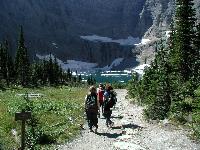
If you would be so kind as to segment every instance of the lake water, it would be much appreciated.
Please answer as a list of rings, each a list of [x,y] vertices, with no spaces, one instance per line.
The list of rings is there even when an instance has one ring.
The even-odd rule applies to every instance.
[[[92,76],[93,77],[95,78],[97,82],[103,82],[101,83],[107,82],[111,83],[116,82],[126,83],[127,82],[130,80],[132,75],[130,71],[126,70],[124,71],[109,71],[101,72],[87,73],[85,72],[81,73],[82,77],[83,80],[86,81],[87,81],[88,77]]]

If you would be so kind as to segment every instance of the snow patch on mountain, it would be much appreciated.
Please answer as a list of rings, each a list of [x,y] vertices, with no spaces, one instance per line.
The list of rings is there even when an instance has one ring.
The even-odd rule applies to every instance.
[[[81,71],[82,70],[90,70],[98,66],[98,64],[96,63],[90,63],[81,61],[71,60],[67,60],[67,64],[65,64],[65,68],[69,68],[75,70]]]
[[[63,62],[62,60],[58,59],[57,60],[58,64],[62,66],[61,67],[65,70],[69,69],[74,70],[81,71],[83,70],[88,71],[98,66],[98,64],[96,63],[90,63],[81,61],[71,60],[67,60],[67,62]],[[42,59],[49,60],[50,56],[50,55],[46,55],[42,56],[43,55],[36,54],[36,56],[40,59]],[[55,58],[54,55],[52,55],[51,56],[53,60]]]
[[[152,40],[148,39],[141,39],[141,42],[137,44],[135,44],[136,46],[139,45],[146,45],[147,44]]]
[[[68,60],[65,62],[64,62],[61,60],[57,58],[57,61],[60,66],[61,64],[61,66],[64,70],[71,69],[71,70],[84,71],[99,70],[108,71],[106,70],[111,70],[112,68],[117,66],[121,64],[121,62],[125,59],[123,58],[117,58],[110,64],[112,65],[108,65],[102,68],[98,68],[98,64],[96,63],[92,63],[80,61],[74,60]],[[42,59],[49,60],[50,58],[50,54],[48,55],[42,55],[36,54],[36,58],[37,57],[42,60]],[[55,57],[55,56],[51,54],[52,59],[56,58]]]
[[[121,64],[123,62],[124,58],[116,58],[111,64],[110,66],[108,65],[100,69],[106,71],[108,70],[111,70],[112,68],[117,66]]]
[[[110,43],[112,42],[117,43],[123,46],[130,46],[142,44],[146,44],[151,40],[147,39],[141,39],[137,37],[128,36],[127,39],[114,39],[107,37],[100,36],[96,35],[90,35],[86,36],[81,36],[79,37],[85,40],[96,42]]]

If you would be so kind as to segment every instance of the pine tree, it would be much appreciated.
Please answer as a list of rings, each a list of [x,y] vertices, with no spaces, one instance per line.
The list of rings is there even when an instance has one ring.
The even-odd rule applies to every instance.
[[[61,65],[59,66],[58,79],[60,84],[64,84],[64,73]]]
[[[71,81],[72,75],[71,71],[68,67],[67,74],[67,80],[70,81]]]
[[[38,86],[40,79],[41,76],[40,75],[41,70],[40,69],[40,64],[36,62],[32,64],[31,69],[31,81],[33,86]]]
[[[0,74],[1,80],[4,79],[5,79],[6,69],[6,64],[5,63],[6,61],[4,48],[2,44],[0,44]]]
[[[16,73],[17,77],[16,78],[17,82],[23,86],[27,86],[29,84],[30,80],[30,64],[28,56],[27,48],[25,47],[25,43],[23,29],[21,25],[20,34],[20,35],[18,43],[18,48],[16,53],[15,64]]]
[[[8,43],[6,40],[4,43],[0,45],[0,68],[1,68],[0,70],[1,78],[5,80],[7,84],[8,87],[11,81],[12,79],[13,81],[14,75],[14,67],[13,62],[11,56],[10,56],[8,51],[9,49]]]
[[[7,39],[4,43],[5,52],[6,58],[6,79],[8,87],[11,81],[12,82],[14,80],[15,76],[14,62],[13,62],[12,58],[9,53],[9,45]]]
[[[3,61],[4,63],[3,51],[3,47],[1,43],[0,46],[0,85],[1,83],[4,78],[4,74],[3,71],[4,73]]]
[[[78,82],[81,82],[82,80],[82,78],[81,73],[78,77]]]
[[[55,83],[54,70],[54,66],[52,58],[52,57],[51,53],[50,56],[48,63],[48,80],[50,85],[53,85]]]
[[[57,61],[57,58],[55,57],[54,56],[53,69],[54,83],[57,85],[59,82],[60,75],[60,71],[59,68],[60,70],[59,65]]]
[[[45,60],[43,60],[41,66],[41,71],[42,73],[40,79],[41,77],[41,84],[43,85],[47,84],[48,78],[48,62]]]
[[[92,85],[92,82],[90,77],[88,77],[87,82],[88,85]]]
[[[194,74],[193,78],[194,84],[196,87],[200,86],[200,82],[199,84],[200,78],[200,22],[196,27],[196,33],[195,44],[194,42],[196,51],[197,52],[196,57],[196,62],[193,69]]]
[[[176,60],[174,64],[180,73],[183,81],[188,81],[192,77],[193,67],[196,61],[196,51],[193,46],[195,35],[194,29],[195,25],[195,20],[196,22],[195,15],[195,11],[193,8],[193,0],[177,0],[176,2],[177,8],[176,6],[175,27],[176,34],[175,37],[175,49],[176,58],[173,58]]]
[[[6,49],[4,45],[2,43],[0,46],[0,55],[1,59],[0,57],[1,61],[0,65],[2,78],[6,80],[7,78],[7,66],[6,61],[7,63]]]
[[[159,50],[156,55],[155,59],[157,64],[155,70],[157,71],[155,71],[157,78],[154,82],[156,83],[156,88],[157,86],[155,93],[155,97],[152,104],[149,107],[146,112],[148,116],[149,114],[149,118],[154,119],[163,119],[168,116],[167,115],[170,109],[171,103],[171,93],[170,72],[171,69],[170,68],[168,60],[169,60],[169,53],[168,49],[165,48],[163,41],[162,40],[160,46]]]

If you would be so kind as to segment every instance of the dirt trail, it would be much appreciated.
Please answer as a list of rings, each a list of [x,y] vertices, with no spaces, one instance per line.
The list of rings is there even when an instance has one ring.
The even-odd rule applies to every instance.
[[[112,119],[115,123],[114,128],[107,128],[105,124],[105,119],[101,117],[99,120],[99,127],[98,134],[93,133],[89,132],[88,128],[85,124],[84,128],[87,130],[83,130],[82,134],[77,139],[72,142],[65,145],[59,146],[58,150],[90,150],[88,149],[95,150],[200,150],[200,144],[195,144],[187,137],[187,133],[180,128],[175,127],[167,122],[168,121],[163,121],[163,123],[157,124],[150,124],[144,121],[142,113],[143,108],[129,103],[129,101],[125,99],[127,92],[126,90],[115,90],[118,94],[118,102],[115,109],[113,111]]]

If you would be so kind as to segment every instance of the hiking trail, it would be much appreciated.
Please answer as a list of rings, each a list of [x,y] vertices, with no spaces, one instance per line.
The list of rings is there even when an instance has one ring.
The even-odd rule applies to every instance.
[[[188,131],[183,130],[181,127],[177,127],[171,124],[166,120],[159,124],[155,123],[148,123],[144,120],[143,115],[143,107],[131,104],[130,105],[130,101],[125,98],[127,94],[127,90],[116,90],[117,94],[118,101],[112,115],[112,120],[116,124],[114,124],[113,128],[107,128],[105,124],[105,119],[102,118],[102,114],[99,120],[99,128],[97,134],[93,133],[88,130],[87,124],[84,125],[84,129],[79,137],[71,142],[64,145],[59,146],[58,150],[120,150],[200,150],[200,144],[195,143],[191,141],[187,135]]]

